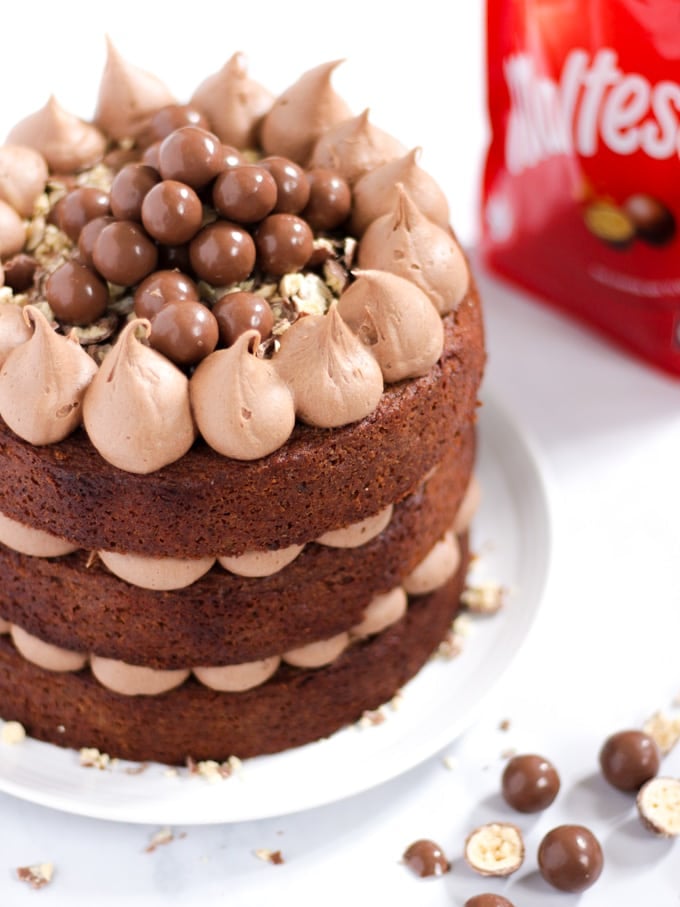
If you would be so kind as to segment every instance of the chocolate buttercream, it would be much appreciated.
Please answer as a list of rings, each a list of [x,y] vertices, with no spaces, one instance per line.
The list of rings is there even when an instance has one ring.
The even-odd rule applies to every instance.
[[[312,168],[325,168],[337,171],[352,185],[365,174],[393,159],[403,156],[407,150],[398,140],[370,122],[368,108],[356,117],[347,119],[326,130],[315,144],[308,166]]]
[[[356,183],[353,190],[353,202],[350,223],[351,231],[360,237],[371,222],[380,216],[390,212],[394,207],[398,192],[396,184],[401,183],[414,203],[424,215],[444,229],[449,227],[449,205],[444,193],[435,179],[417,164],[420,148],[414,148],[405,155],[387,162],[364,174]]]
[[[41,153],[33,148],[23,145],[5,145],[0,148],[0,199],[10,204],[21,217],[28,217],[32,214],[37,197],[44,191],[48,173],[47,163]]]
[[[55,97],[51,96],[44,107],[20,121],[8,134],[6,144],[25,145],[38,151],[44,158],[52,172],[67,173],[87,168],[101,159],[106,149],[106,140],[103,134],[93,125],[82,120],[66,111],[60,106]]]
[[[114,348],[104,360],[85,398],[84,405],[84,421],[86,430],[92,444],[109,463],[128,472],[143,474],[151,473],[182,457],[192,446],[196,433],[190,410],[188,380],[182,372],[161,354],[143,344],[136,336],[137,330],[149,332],[151,323],[144,319],[133,319],[123,330]]]
[[[82,406],[85,393],[97,371],[97,366],[76,340],[56,333],[42,313],[34,306],[27,306],[22,310],[28,323],[33,325],[32,338],[10,351],[0,371],[0,414],[9,427],[20,437],[34,445],[50,444],[64,439],[76,429],[82,420]]]
[[[456,310],[468,290],[470,278],[468,267],[461,249],[452,233],[439,227],[422,214],[412,201],[403,186],[399,185],[394,210],[372,222],[359,243],[358,264],[361,269],[385,270],[410,280],[426,293],[441,315]]]
[[[198,87],[189,102],[207,117],[214,132],[223,143],[239,149],[248,149],[257,147],[259,128],[262,118],[271,108],[274,97],[264,86],[248,77],[246,56],[242,53],[235,53],[220,70],[207,78]]]
[[[287,157],[301,164],[305,164],[317,140],[327,130],[351,116],[351,111],[347,104],[335,91],[331,83],[332,73],[342,61],[338,60],[322,64],[306,72],[292,85],[277,98],[262,123],[260,134],[261,145],[267,154]]]
[[[253,351],[261,341],[258,331],[250,330],[244,332],[231,347],[213,353],[200,363],[190,382],[191,403],[199,430],[210,446],[224,455],[240,460],[258,459],[281,447],[291,435],[295,424],[295,407],[290,390],[270,362],[256,357]]]
[[[299,319],[282,335],[280,349],[272,361],[293,392],[297,416],[305,423],[324,428],[342,426],[359,420],[373,412],[380,400],[383,388],[382,374],[376,361],[345,323],[337,310],[337,305],[333,304],[326,315],[310,315]]]
[[[94,122],[111,138],[121,140],[135,137],[144,129],[153,114],[163,107],[175,103],[175,98],[161,80],[154,75],[128,63],[119,53],[109,38],[107,38],[107,58],[100,84]]]
[[[441,356],[444,344],[444,332],[441,318],[428,296],[412,282],[392,273],[376,270],[357,271],[358,277],[343,293],[338,303],[338,311],[360,340],[368,348],[379,364],[385,381],[389,383],[426,374]]]

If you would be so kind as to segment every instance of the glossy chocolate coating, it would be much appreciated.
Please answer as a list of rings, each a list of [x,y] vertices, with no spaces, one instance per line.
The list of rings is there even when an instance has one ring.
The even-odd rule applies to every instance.
[[[172,301],[163,306],[153,320],[149,340],[151,346],[179,365],[191,365],[201,360],[215,349],[218,339],[218,328],[216,320],[208,308],[198,301]]]
[[[270,156],[260,161],[260,165],[270,172],[277,185],[277,199],[274,211],[278,213],[296,214],[303,210],[309,199],[310,189],[308,180],[302,168],[292,161],[286,158],[278,156]]]
[[[511,901],[501,895],[493,893],[483,893],[473,896],[465,901],[464,907],[514,907]]]
[[[352,202],[351,190],[348,183],[338,172],[323,168],[317,168],[307,172],[307,177],[310,188],[310,194],[307,204],[302,213],[302,217],[316,230],[333,230],[345,221],[349,214]]]
[[[4,283],[16,292],[23,292],[27,290],[32,286],[34,277],[38,264],[35,258],[31,255],[24,253],[18,253],[3,263],[4,275]]]
[[[274,208],[277,198],[277,185],[269,171],[264,168],[252,165],[237,165],[229,168],[218,175],[213,187],[212,198],[216,209],[225,217],[240,223],[256,223],[268,215]]]
[[[539,847],[538,856],[539,869],[544,879],[551,885],[561,891],[570,892],[581,892],[593,885],[600,876],[604,862],[602,849],[597,839],[589,829],[576,825],[562,825],[553,829],[545,835]]]
[[[271,308],[266,300],[256,294],[248,292],[234,292],[221,297],[212,309],[214,315],[217,320],[221,342],[226,346],[232,345],[239,336],[246,331],[254,329],[258,331],[262,340],[270,336],[273,326],[274,320]]]
[[[97,271],[108,281],[123,286],[131,286],[138,283],[156,268],[157,258],[156,246],[139,225],[131,221],[120,220],[109,224],[102,229],[95,242],[92,256]]]
[[[542,756],[533,754],[523,754],[511,758],[505,767],[502,777],[502,793],[505,800],[512,808],[523,813],[531,813],[540,811],[550,806],[558,794],[560,787],[559,775],[553,765]]]
[[[142,163],[149,166],[158,171],[160,171],[160,156],[159,156],[161,141],[157,141],[148,146],[144,151],[142,155],[141,162]]]
[[[189,253],[189,246],[185,244],[175,246],[167,245],[160,245],[158,249],[158,268],[171,270],[176,269],[185,272],[189,272],[192,268]]]
[[[204,227],[190,243],[189,251],[192,268],[198,277],[216,286],[223,286],[246,279],[250,274],[254,266],[256,256],[255,245],[251,236],[240,225],[225,221],[218,221]]]
[[[170,104],[160,109],[153,115],[143,136],[142,141],[147,145],[157,141],[161,141],[178,128],[186,126],[192,126],[207,130],[211,128],[207,119],[199,110],[186,104]]]
[[[637,730],[625,730],[609,736],[599,753],[600,768],[604,777],[613,787],[625,792],[637,792],[643,784],[657,774],[660,764],[660,754],[657,744],[649,735]]]
[[[141,221],[141,211],[143,201],[146,195],[160,180],[160,176],[157,170],[143,163],[131,163],[121,169],[114,179],[111,186],[111,210],[115,217],[126,220]]]
[[[430,840],[422,839],[414,842],[405,851],[402,858],[405,864],[416,874],[421,877],[441,875],[449,871],[450,865],[439,845]]]
[[[142,223],[149,234],[161,243],[175,246],[187,242],[194,237],[201,225],[203,217],[203,208],[197,194],[190,186],[175,180],[166,179],[158,183],[146,194],[141,208]]]
[[[94,246],[99,235],[105,226],[114,222],[116,218],[110,215],[105,215],[88,222],[81,231],[78,240],[78,253],[80,261],[88,267],[95,268],[93,256]]]
[[[108,193],[92,187],[78,187],[70,192],[60,200],[56,214],[58,227],[74,242],[76,242],[81,230],[86,223],[96,218],[110,213],[110,199]]]
[[[171,133],[162,142],[159,149],[159,169],[163,179],[170,179],[185,183],[195,189],[200,188],[210,182],[224,167],[222,146],[216,136],[204,129],[194,126],[184,126]]]
[[[46,281],[45,295],[56,317],[72,324],[89,324],[104,314],[108,303],[108,290],[105,283],[90,269],[74,261],[68,261],[55,270]]]
[[[238,166],[246,162],[240,152],[232,146],[223,144],[222,147],[222,151],[223,169],[230,167]]]
[[[299,270],[306,264],[313,252],[313,234],[307,222],[292,214],[278,213],[269,216],[262,221],[255,233],[255,242],[259,261],[263,269],[271,274],[278,276]]]
[[[659,200],[649,195],[642,193],[638,193],[629,197],[624,204],[624,210],[632,222],[639,237],[654,245],[662,245],[669,241],[675,233],[676,226],[675,219],[671,211]]]
[[[152,273],[140,283],[134,294],[134,308],[136,316],[152,320],[165,304],[172,301],[182,302],[189,300],[199,300],[198,290],[194,282],[185,274],[177,270],[160,270]]]

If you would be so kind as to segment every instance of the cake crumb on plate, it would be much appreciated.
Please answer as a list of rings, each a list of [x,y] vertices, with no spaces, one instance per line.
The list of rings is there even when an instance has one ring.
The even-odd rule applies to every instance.
[[[51,862],[46,862],[17,868],[16,872],[18,880],[28,883],[30,887],[37,890],[46,886],[51,881],[54,871],[54,866]]]

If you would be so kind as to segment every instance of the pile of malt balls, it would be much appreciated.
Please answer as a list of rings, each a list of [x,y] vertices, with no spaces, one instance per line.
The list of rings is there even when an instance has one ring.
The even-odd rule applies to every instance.
[[[328,168],[305,171],[293,161],[276,155],[248,164],[236,149],[223,145],[209,129],[203,115],[186,105],[174,105],[161,109],[152,119],[143,141],[145,146],[141,160],[124,164],[114,178],[109,193],[93,187],[75,187],[54,206],[52,220],[78,247],[73,257],[48,276],[44,294],[58,320],[75,325],[90,325],[105,314],[110,299],[107,283],[134,289],[134,314],[151,322],[149,344],[180,367],[193,366],[219,346],[230,346],[243,331],[256,329],[264,341],[272,334],[273,314],[265,299],[253,292],[228,292],[210,306],[200,299],[197,280],[215,287],[227,287],[247,280],[255,272],[273,280],[306,267],[313,258],[315,231],[331,232],[347,219],[352,202],[350,188],[342,176]]]
[[[600,750],[599,761],[602,774],[607,782],[620,791],[636,795],[637,808],[643,825],[657,835],[668,837],[680,835],[680,779],[657,777],[661,762],[661,753],[654,739],[645,732],[625,729],[610,736]],[[566,824],[555,827],[544,836],[539,846],[537,857],[538,868],[545,881],[554,888],[563,892],[578,893],[590,888],[599,878],[604,864],[603,849],[592,831],[581,825]],[[546,809],[553,803],[560,789],[560,778],[555,766],[547,759],[537,754],[524,754],[511,757],[502,774],[501,790],[504,800],[512,809],[525,814],[536,813]],[[466,839],[464,853],[466,862],[476,872],[485,877],[505,877],[518,870],[524,862],[524,844],[520,829],[514,823],[498,822],[477,827]],[[431,840],[421,839],[410,845],[403,854],[403,862],[418,876],[439,876],[449,871],[451,865],[440,846]],[[505,896],[486,892],[469,898],[463,907],[515,907]]]

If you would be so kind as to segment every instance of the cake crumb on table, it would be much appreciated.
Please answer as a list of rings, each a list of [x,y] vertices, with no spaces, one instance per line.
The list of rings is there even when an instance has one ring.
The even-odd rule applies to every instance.
[[[16,872],[18,880],[29,884],[32,889],[39,889],[44,887],[51,882],[54,871],[54,866],[51,862],[46,862],[17,868]]]
[[[280,850],[271,850],[262,848],[254,850],[254,855],[261,861],[269,862],[274,865],[280,865],[285,862]]]
[[[220,763],[214,760],[204,760],[196,761],[190,755],[186,760],[186,766],[190,775],[197,775],[203,778],[209,782],[214,783],[236,775],[242,778],[242,762],[238,757],[232,756]]]
[[[501,731],[505,732],[509,730],[511,726],[510,720],[506,718],[500,721],[498,728]]]
[[[451,771],[455,770],[458,766],[458,760],[455,756],[451,755],[445,755],[442,759],[442,763],[447,770]]]
[[[17,721],[7,721],[2,726],[0,734],[0,738],[4,744],[11,745],[16,745],[22,743],[26,737],[26,731],[23,725]]]
[[[145,853],[152,853],[160,846],[166,845],[175,840],[175,835],[169,827],[164,827],[154,834],[151,838],[149,843],[144,850]]]
[[[672,717],[660,711],[656,711],[644,724],[642,730],[647,734],[654,739],[662,755],[666,755],[670,752],[680,739],[680,717]]]
[[[385,722],[386,718],[384,711],[380,708],[375,710],[367,710],[366,709],[357,723],[358,728],[366,728],[380,725]]]

